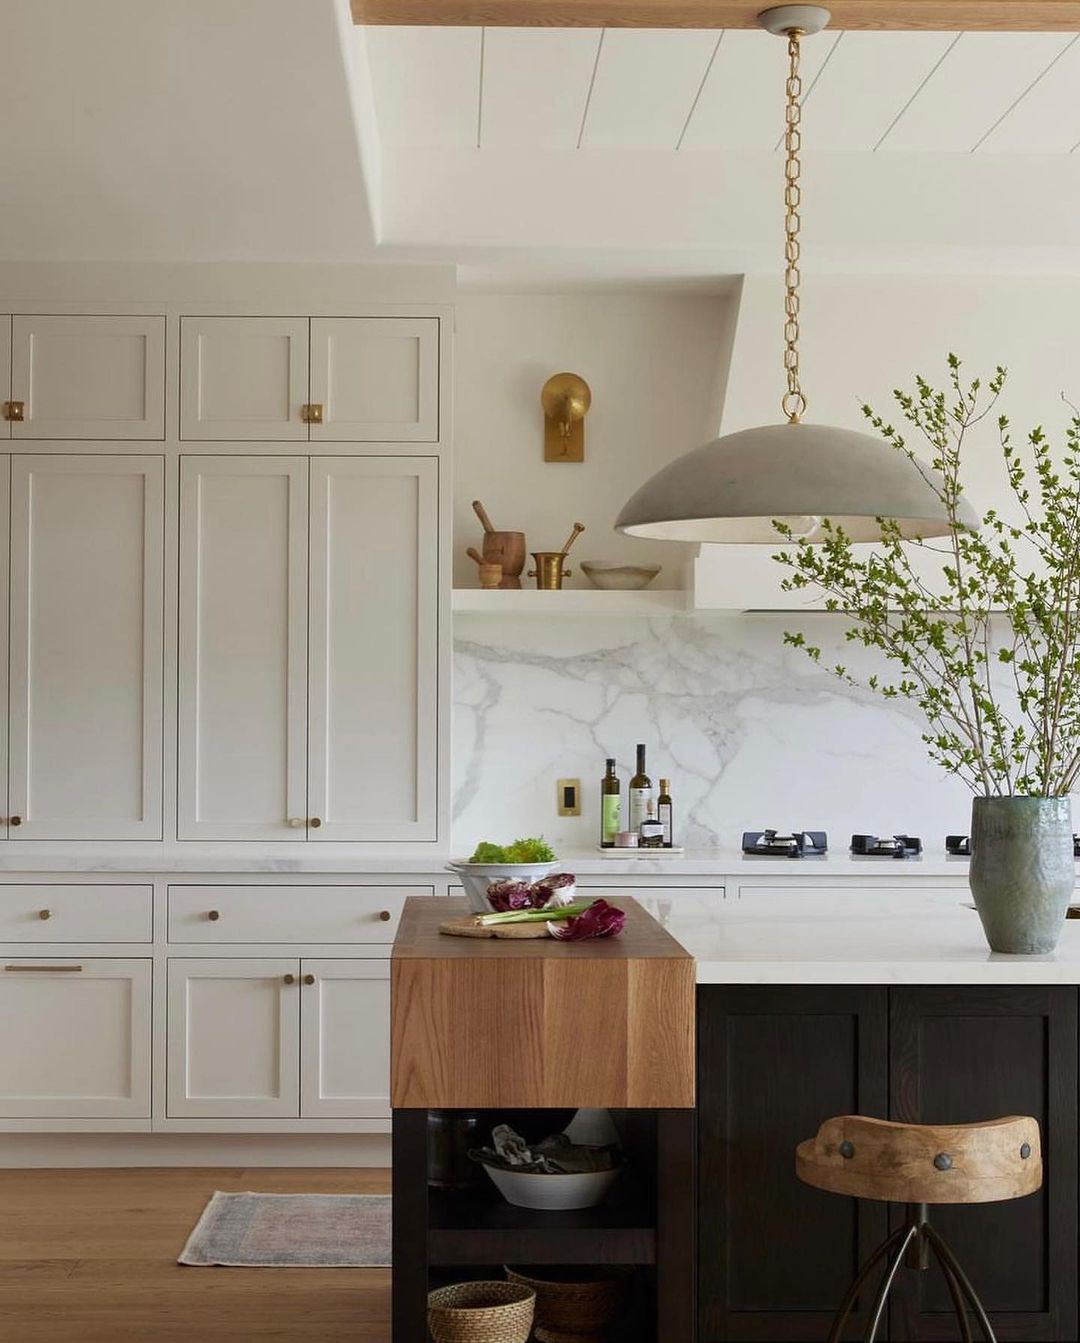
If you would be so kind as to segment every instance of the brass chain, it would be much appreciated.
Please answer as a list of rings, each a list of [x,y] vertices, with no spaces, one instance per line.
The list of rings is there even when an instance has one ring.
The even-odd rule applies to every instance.
[[[808,404],[800,386],[799,351],[800,317],[800,214],[801,194],[800,175],[802,81],[800,70],[800,30],[792,29],[788,34],[789,73],[786,86],[785,133],[785,277],[784,367],[786,373],[787,389],[782,399],[782,410],[790,423],[798,423]]]

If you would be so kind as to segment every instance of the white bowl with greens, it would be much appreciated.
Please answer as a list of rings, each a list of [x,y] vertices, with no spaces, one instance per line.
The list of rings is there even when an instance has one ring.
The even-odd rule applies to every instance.
[[[532,883],[551,873],[559,864],[553,850],[542,838],[517,840],[506,846],[498,846],[485,841],[479,844],[468,861],[452,861],[445,867],[460,878],[472,912],[488,914],[493,912],[487,898],[488,887],[496,881],[510,879]]]

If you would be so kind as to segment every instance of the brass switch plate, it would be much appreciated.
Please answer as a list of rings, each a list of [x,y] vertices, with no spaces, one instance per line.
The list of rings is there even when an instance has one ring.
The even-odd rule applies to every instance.
[[[557,810],[559,816],[581,816],[581,787],[580,780],[575,778],[557,780]]]

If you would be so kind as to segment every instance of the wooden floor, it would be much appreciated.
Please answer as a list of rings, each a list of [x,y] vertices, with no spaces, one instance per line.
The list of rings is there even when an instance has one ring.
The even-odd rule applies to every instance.
[[[388,1193],[390,1172],[380,1170],[187,1169],[0,1170],[0,1340],[11,1343],[166,1343],[285,1339],[389,1343],[390,1275],[386,1269],[286,1269],[184,1268],[174,1262],[212,1191]]]

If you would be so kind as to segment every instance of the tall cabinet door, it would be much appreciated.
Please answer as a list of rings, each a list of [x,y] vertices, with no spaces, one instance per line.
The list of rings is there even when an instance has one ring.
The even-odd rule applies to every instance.
[[[11,346],[11,317],[7,315],[0,315],[0,403],[6,403],[10,396]],[[12,424],[5,414],[0,417],[0,439],[10,439],[12,432]]]
[[[181,460],[179,762],[178,799],[180,839],[271,840],[304,839],[306,817],[307,583],[308,559],[307,511],[308,466],[306,457],[188,457]]]
[[[164,437],[165,372],[165,316],[15,316],[12,323],[12,399],[24,402],[24,418],[12,425],[12,437],[19,439],[128,439],[159,440]]]
[[[310,425],[310,441],[399,442],[436,442],[439,436],[438,411],[438,318],[369,318],[311,319],[311,401],[322,405],[322,422]]]
[[[389,1119],[390,1045],[390,962],[386,959],[303,959],[302,966],[301,1116],[305,1118],[352,1118]]]
[[[1056,1340],[1077,1338],[1077,992],[1072,986],[995,986],[982,990],[976,987],[907,986],[890,989],[890,1088],[892,1119],[910,1123],[962,1124],[1011,1115],[1031,1115],[1040,1122],[1046,1178],[1042,1189],[1031,1196],[1003,1203],[934,1207],[930,1214],[981,1297],[999,1340]],[[937,1340],[959,1338],[947,1289],[939,1273],[900,1273],[890,1309],[890,1339]]]
[[[292,958],[206,959],[170,959],[168,966],[167,1078],[167,1113],[170,1118],[297,1118],[299,1110],[299,1051],[300,989],[299,962]]]
[[[309,837],[320,840],[433,840],[436,836],[438,557],[438,461],[433,458],[370,457],[362,458],[312,458],[309,737]]]
[[[187,440],[307,440],[309,430],[301,412],[308,399],[308,318],[186,317],[181,319],[181,438]]]
[[[149,456],[21,455],[11,459],[11,611],[9,789],[10,837],[20,839],[154,839],[162,836],[162,791],[163,459]]]

